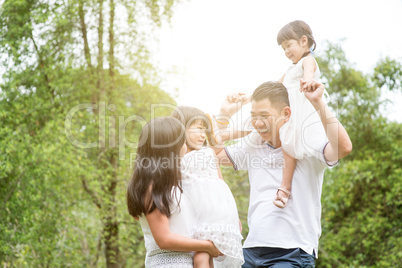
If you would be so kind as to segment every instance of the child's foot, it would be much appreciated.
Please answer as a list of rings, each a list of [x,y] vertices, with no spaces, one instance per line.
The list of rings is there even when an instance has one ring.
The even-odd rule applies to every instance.
[[[290,191],[287,190],[282,188],[278,188],[277,192],[276,197],[273,202],[274,204],[275,205],[280,208],[285,208],[287,204],[288,200],[289,199],[291,194]]]

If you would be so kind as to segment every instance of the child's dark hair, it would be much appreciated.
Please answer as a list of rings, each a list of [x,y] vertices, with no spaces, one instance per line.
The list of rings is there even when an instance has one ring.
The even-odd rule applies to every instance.
[[[177,119],[182,122],[182,123],[185,127],[186,128],[190,127],[191,125],[198,121],[201,121],[203,125],[207,128],[209,127],[209,123],[204,112],[201,110],[197,108],[188,106],[179,106],[172,112],[171,116]]]
[[[178,120],[172,117],[154,118],[144,126],[141,132],[138,145],[134,171],[128,184],[127,193],[127,202],[129,214],[134,217],[138,217],[150,213],[157,208],[160,212],[168,217],[171,215],[171,206],[175,197],[177,202],[180,202],[174,190],[175,188],[182,192],[181,183],[180,158],[180,151],[185,141],[185,132],[183,124]]]
[[[206,128],[207,136],[211,129],[211,125],[204,112],[197,108],[188,106],[179,106],[172,112],[171,116],[181,121],[185,127],[186,129],[192,125],[197,122],[201,122],[204,127]]]
[[[279,32],[277,36],[277,41],[278,45],[281,45],[284,41],[291,40],[295,40],[299,41],[302,37],[303,35],[307,37],[309,47],[314,51],[316,47],[316,43],[313,36],[312,31],[309,25],[303,21],[299,20],[295,20],[285,25]]]

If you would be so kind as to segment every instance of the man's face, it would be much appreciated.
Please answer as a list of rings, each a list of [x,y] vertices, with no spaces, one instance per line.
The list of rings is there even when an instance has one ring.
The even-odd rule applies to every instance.
[[[253,126],[257,131],[262,138],[270,144],[276,147],[280,146],[279,134],[279,130],[283,125],[287,118],[284,114],[284,112],[279,110],[271,105],[270,99],[264,99],[259,101],[252,101],[251,104],[252,105],[251,112],[251,121]]]

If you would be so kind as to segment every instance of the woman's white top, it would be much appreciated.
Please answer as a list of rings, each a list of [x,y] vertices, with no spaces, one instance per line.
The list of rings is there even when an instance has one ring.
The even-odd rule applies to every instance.
[[[193,252],[179,252],[160,249],[153,236],[145,216],[140,217],[140,222],[144,237],[146,252],[145,267],[150,268],[158,267],[163,268],[193,268]],[[193,224],[192,218],[194,220],[193,208],[191,202],[186,194],[181,194],[178,188],[172,191],[172,193],[176,192],[180,206],[178,206],[178,202],[174,198],[175,202],[171,206],[172,213],[169,219],[169,228],[171,232],[181,235],[189,237],[191,236],[191,231]]]
[[[242,252],[241,235],[239,225],[239,219],[236,204],[233,196],[227,184],[219,177],[216,165],[214,152],[209,148],[205,147],[197,151],[192,151],[184,156],[181,163],[182,169],[182,185],[183,193],[180,193],[179,189],[175,189],[172,193],[176,191],[179,201],[171,205],[172,213],[169,219],[169,227],[171,232],[192,238],[202,240],[209,240],[213,241],[215,245],[225,256],[213,259],[217,267],[240,267],[244,261]],[[179,252],[160,249],[153,237],[146,218],[142,215],[140,222],[144,236],[146,251],[145,267],[150,268],[156,267],[169,268],[193,268],[193,252]]]
[[[321,149],[322,141],[326,136],[325,132],[318,114],[317,112],[310,102],[300,90],[300,79],[304,77],[303,66],[304,59],[312,56],[308,56],[301,59],[297,64],[293,64],[286,72],[283,83],[288,90],[291,112],[290,120],[284,124],[280,130],[280,136],[282,147],[288,154],[297,159],[302,159],[308,156],[314,155]],[[314,75],[314,80],[319,81],[320,74],[318,63]]]
[[[209,240],[213,241],[215,245],[225,256],[214,259],[216,266],[227,267],[240,267],[244,262],[241,242],[242,238],[239,225],[239,220],[237,208],[234,198],[228,185],[219,177],[217,168],[215,155],[211,148],[203,147],[202,149],[193,151],[186,154],[183,158],[181,163],[182,169],[182,181],[183,193],[191,200],[194,211],[194,225],[191,231],[191,237],[202,240]]]

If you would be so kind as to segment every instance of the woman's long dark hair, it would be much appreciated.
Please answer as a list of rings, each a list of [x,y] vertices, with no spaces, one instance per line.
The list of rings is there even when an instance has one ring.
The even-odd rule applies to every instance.
[[[132,176],[128,184],[127,195],[127,202],[129,214],[134,217],[139,217],[153,211],[157,208],[160,212],[168,217],[172,214],[170,207],[175,198],[179,201],[176,194],[176,189],[182,191],[181,186],[180,157],[180,151],[185,141],[185,132],[183,124],[178,120],[172,117],[164,117],[162,118],[156,118],[147,123],[143,128],[140,135],[134,171]]]

